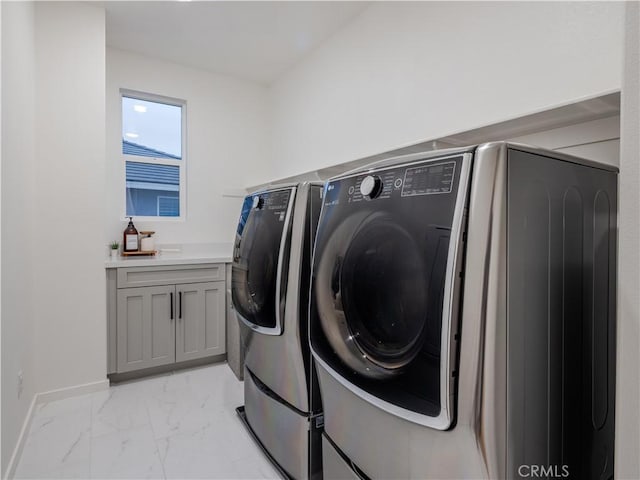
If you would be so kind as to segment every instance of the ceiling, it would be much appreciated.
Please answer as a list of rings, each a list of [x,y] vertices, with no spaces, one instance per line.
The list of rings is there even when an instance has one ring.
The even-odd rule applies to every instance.
[[[321,43],[363,11],[370,3],[361,1],[128,1],[101,1],[106,10],[106,40],[108,46],[130,51],[213,72],[230,75],[265,84],[271,83]]]

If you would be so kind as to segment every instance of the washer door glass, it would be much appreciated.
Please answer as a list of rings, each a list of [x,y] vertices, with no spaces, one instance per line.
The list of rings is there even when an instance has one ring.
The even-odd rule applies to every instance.
[[[241,235],[236,242],[237,246],[232,267],[232,298],[234,306],[241,317],[248,323],[254,326],[272,329],[277,327],[278,289],[278,264],[283,244],[283,235],[288,231],[285,221],[291,195],[291,189],[282,191],[270,192],[254,196],[254,205],[249,213]],[[288,255],[284,254],[282,270],[286,271]]]
[[[358,229],[342,261],[340,282],[342,293],[342,302],[348,326],[355,341],[364,353],[374,362],[385,368],[400,368],[412,360],[419,351],[425,330],[427,305],[427,284],[424,274],[424,258],[415,241],[406,230],[386,216],[371,215]]]

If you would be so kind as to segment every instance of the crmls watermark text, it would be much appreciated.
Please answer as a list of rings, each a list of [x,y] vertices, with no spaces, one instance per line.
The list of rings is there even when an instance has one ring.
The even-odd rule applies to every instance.
[[[520,465],[518,468],[518,473],[521,478],[565,478],[569,477],[569,469],[567,465]]]

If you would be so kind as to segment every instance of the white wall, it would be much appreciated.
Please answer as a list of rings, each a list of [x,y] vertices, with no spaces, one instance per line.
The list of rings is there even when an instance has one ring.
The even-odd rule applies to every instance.
[[[42,239],[48,248],[34,248],[37,329],[36,334],[36,365],[38,369],[37,386],[43,391],[100,380],[105,378],[106,342],[105,282],[102,243],[104,200],[104,121],[105,51],[104,10],[95,6],[78,3],[42,3],[36,5],[37,82],[36,139],[36,194],[34,236]]]
[[[628,1],[626,13],[625,36],[625,53],[622,98],[619,211],[618,333],[617,337],[618,357],[616,410],[616,479],[640,479],[640,376],[638,370],[640,363],[640,294],[638,289],[640,284],[640,3]]]
[[[189,243],[232,242],[242,199],[222,196],[223,192],[255,184],[267,177],[271,167],[268,137],[268,105],[266,88],[257,84],[178,65],[123,51],[109,48],[107,52],[107,226],[105,243],[113,239],[121,240],[124,227],[124,204],[125,200],[124,163],[121,152],[121,109],[119,89],[123,88],[182,99],[187,101],[187,221],[135,222],[138,230],[156,230],[156,243]]]
[[[37,2],[36,7],[36,147],[34,245],[34,278],[36,323],[36,384],[39,392],[103,380],[106,372],[106,312],[103,231],[104,227],[105,91],[105,14],[103,8],[85,3]]]
[[[104,199],[104,140],[105,50],[104,9],[84,3],[2,2],[2,234],[1,251],[2,273],[2,476],[7,475],[29,407],[36,394],[91,383],[104,383],[106,370],[106,317],[103,237]],[[20,370],[24,376],[24,390],[18,399],[17,375]]]
[[[33,140],[35,136],[35,66],[34,5],[26,2],[2,2],[2,97],[2,187],[1,291],[2,301],[1,311],[2,321],[2,392],[1,415],[2,456],[1,469],[3,477],[35,392],[35,299],[32,248],[33,244],[35,148]],[[18,397],[17,374],[20,370],[24,375],[23,393]]]
[[[3,3],[2,30],[2,300],[2,472],[5,476],[34,394],[104,380],[106,371],[105,282],[103,261],[104,133],[104,11],[94,5],[17,2]],[[18,370],[24,374],[24,391],[18,399],[17,378]]]
[[[618,89],[621,81],[623,5],[619,3],[547,2],[522,3],[518,2],[374,2],[367,10],[272,86],[274,177],[283,177],[375,154],[410,144],[494,123]]]

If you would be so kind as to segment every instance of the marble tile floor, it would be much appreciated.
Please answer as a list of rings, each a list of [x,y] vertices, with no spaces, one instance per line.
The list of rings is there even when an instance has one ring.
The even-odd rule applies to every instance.
[[[47,403],[37,407],[14,478],[44,479],[63,478],[86,479],[275,479],[280,477],[247,432],[235,412],[236,407],[243,404],[243,387],[225,363],[115,385],[104,391]]]

